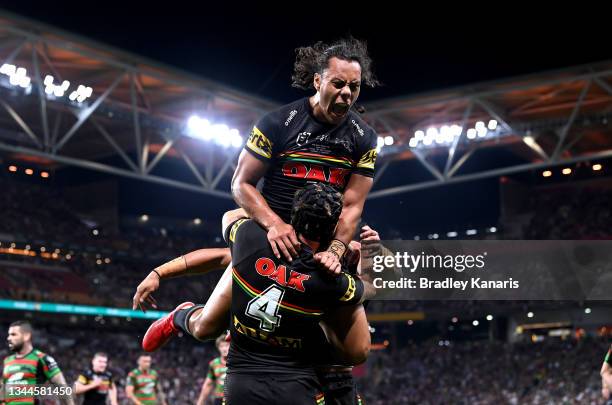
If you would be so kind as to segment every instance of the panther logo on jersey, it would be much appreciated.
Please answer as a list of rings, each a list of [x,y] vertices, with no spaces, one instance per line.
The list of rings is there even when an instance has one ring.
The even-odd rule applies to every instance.
[[[297,146],[301,146],[307,142],[311,133],[309,132],[300,132],[297,136],[296,142]]]

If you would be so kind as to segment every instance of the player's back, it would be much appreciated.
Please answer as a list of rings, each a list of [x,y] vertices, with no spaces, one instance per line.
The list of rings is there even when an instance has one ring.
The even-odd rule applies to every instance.
[[[315,352],[318,347],[320,328],[318,324],[327,309],[340,304],[352,304],[359,301],[363,292],[362,282],[345,273],[336,278],[318,269],[309,248],[303,244],[300,257],[289,263],[275,257],[267,241],[266,231],[252,220],[240,220],[233,224],[225,234],[232,251],[233,263],[233,281],[231,319],[231,331],[232,341],[228,358],[229,372],[281,373],[286,372],[314,375],[313,366]]]

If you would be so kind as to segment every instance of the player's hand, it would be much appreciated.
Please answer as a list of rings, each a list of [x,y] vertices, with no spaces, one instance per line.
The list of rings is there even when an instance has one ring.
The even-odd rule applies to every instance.
[[[97,388],[101,385],[103,384],[103,380],[98,378],[94,378],[94,380],[90,383],[90,387],[93,389]]]
[[[160,280],[158,275],[152,271],[138,286],[135,294],[133,298],[133,304],[132,309],[136,310],[138,306],[144,312],[146,312],[146,308],[147,304],[148,304],[155,309],[157,309],[157,303],[151,293],[155,291],[159,288],[159,284]]]
[[[295,231],[291,225],[281,222],[270,227],[267,234],[268,240],[276,257],[280,258],[282,254],[288,261],[292,261],[292,257],[297,257],[301,246]]]
[[[334,275],[339,275],[342,269],[340,261],[337,255],[329,251],[322,251],[324,252],[319,252],[314,255],[315,261],[319,263],[320,266],[330,273]]]
[[[356,241],[351,241],[348,246],[348,250],[345,255],[347,267],[356,266],[359,262],[361,254],[361,243]]]
[[[366,225],[361,228],[360,238],[362,242],[365,241],[380,241],[380,237],[377,231],[373,230],[372,228],[367,225]]]

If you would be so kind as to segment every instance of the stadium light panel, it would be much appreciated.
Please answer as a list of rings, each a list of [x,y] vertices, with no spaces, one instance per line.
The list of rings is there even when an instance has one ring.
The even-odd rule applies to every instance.
[[[412,148],[414,148],[418,146],[418,140],[415,138],[411,138],[409,142],[409,146]]]
[[[595,164],[592,166],[592,170],[595,171],[600,171],[602,169],[602,165],[600,164]]]
[[[424,131],[420,130],[419,130],[415,132],[414,136],[417,141],[422,141],[424,139],[425,135]]]
[[[488,129],[493,131],[494,130],[497,128],[498,124],[496,120],[490,120],[487,125]]]
[[[385,145],[388,146],[389,146],[393,145],[394,141],[393,137],[391,136],[385,136],[384,141]]]
[[[549,170],[545,170],[547,171],[543,171],[542,174],[543,177],[550,177],[552,176],[552,172]]]
[[[477,133],[476,129],[472,128],[469,128],[467,132],[467,138],[470,139],[475,139],[477,134]]]

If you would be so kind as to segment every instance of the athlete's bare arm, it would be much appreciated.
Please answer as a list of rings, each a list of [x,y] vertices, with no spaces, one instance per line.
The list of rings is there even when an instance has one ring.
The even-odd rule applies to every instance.
[[[284,222],[269,206],[262,195],[256,188],[257,183],[265,174],[269,165],[261,161],[251,155],[247,151],[243,150],[240,155],[237,167],[234,173],[231,188],[235,200],[240,207],[244,208],[248,215],[265,228],[268,232],[268,239],[272,247],[274,254],[279,258],[282,253],[289,262],[293,257],[297,257],[300,243],[292,226]]]
[[[371,339],[366,314],[362,304],[359,305],[340,307],[333,310],[327,313],[324,320],[320,324],[324,331],[328,340],[334,347],[338,356],[338,360],[347,365],[356,365],[365,362],[370,351]]]
[[[205,405],[206,399],[209,397],[214,385],[213,386],[213,381],[209,378],[207,377],[204,382],[199,396],[196,405]]]
[[[604,399],[608,400],[612,391],[612,367],[608,363],[604,361],[601,369],[600,374],[602,378],[602,394]]]
[[[130,385],[129,384],[126,388],[126,397],[135,405],[142,405],[142,401],[141,403],[134,394],[134,387]]]
[[[138,285],[137,290],[133,298],[133,309],[140,307],[144,311],[148,304],[155,308],[157,307],[156,301],[151,294],[159,288],[160,280],[187,275],[191,275],[204,274],[210,271],[227,267],[231,262],[230,252],[228,248],[216,248],[212,249],[200,249],[174,259],[158,267],[153,271]]]
[[[347,246],[351,240],[361,217],[366,198],[373,184],[373,179],[369,177],[357,174],[351,176],[344,193],[343,206],[335,236],[336,239],[342,242]]]
[[[113,405],[118,405],[117,396],[117,388],[115,383],[113,381],[109,389],[109,394],[110,404]]]
[[[50,379],[50,382],[55,385],[67,385],[66,380],[62,372],[60,372],[54,376]],[[61,397],[61,402],[66,405],[74,405],[74,401],[72,397],[73,396],[64,396],[66,397]]]

